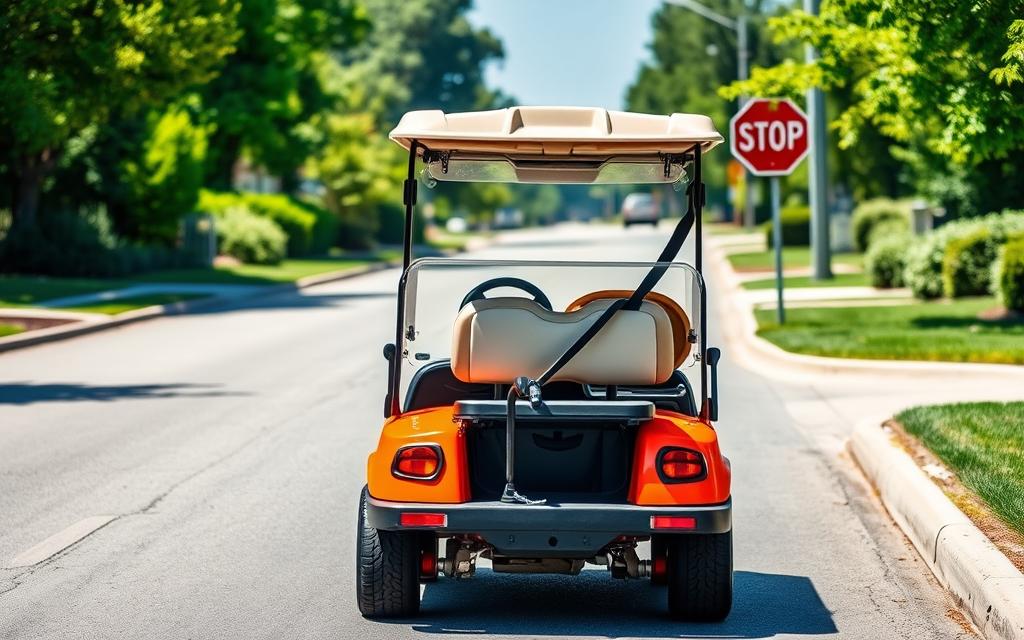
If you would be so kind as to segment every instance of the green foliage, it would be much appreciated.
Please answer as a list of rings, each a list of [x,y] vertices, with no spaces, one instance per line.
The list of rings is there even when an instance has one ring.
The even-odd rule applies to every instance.
[[[916,297],[924,299],[939,298],[945,291],[943,272],[947,248],[951,242],[981,231],[987,231],[990,235],[991,241],[998,245],[1004,242],[1008,234],[1024,231],[1024,212],[1005,211],[1002,213],[989,215],[981,218],[960,220],[949,223],[925,235],[915,239],[908,252],[905,281]],[[989,268],[994,255],[984,264]],[[986,255],[983,251],[982,258]]]
[[[215,192],[205,190],[201,193],[198,207],[201,211],[219,216],[228,210],[242,207],[251,213],[272,220],[287,236],[287,254],[292,257],[310,254],[314,249],[322,251],[330,248],[334,239],[331,235],[337,228],[333,222],[326,220],[331,215],[312,205],[300,203],[283,194]],[[318,228],[325,235],[321,237],[314,236]]]
[[[284,259],[288,239],[284,231],[272,220],[254,213],[244,205],[230,207],[217,213],[215,224],[219,253],[231,256],[245,263],[271,265],[280,263]]]
[[[949,183],[945,176],[970,176],[959,184],[976,197],[961,198],[962,212],[974,214],[1019,201],[1024,192],[1018,180],[1007,180],[1024,155],[1024,83],[1020,80],[1024,42],[1024,23],[1019,0],[999,0],[966,6],[957,0],[911,0],[895,3],[884,0],[835,0],[822,4],[819,17],[796,11],[770,21],[770,28],[778,41],[814,44],[821,58],[812,64],[789,59],[773,67],[753,69],[750,81],[730,84],[721,94],[732,98],[741,94],[800,97],[811,86],[845,96],[846,104],[833,121],[842,149],[859,149],[863,138],[879,133],[896,142],[892,152],[909,168],[913,182],[928,195],[939,195],[943,203],[954,204],[941,193]]]
[[[241,0],[238,22],[241,33],[234,53],[227,57],[222,73],[202,88],[202,97],[206,115],[213,130],[212,158],[209,164],[211,185],[223,189],[231,188],[231,175],[235,162],[241,157],[285,179],[286,186],[290,186],[295,171],[316,148],[316,137],[309,131],[308,122],[320,109],[330,106],[330,97],[318,74],[327,50],[349,47],[361,38],[367,26],[361,6],[352,0]]]
[[[942,271],[944,296],[951,298],[983,295],[988,292],[993,263],[998,255],[999,245],[995,240],[993,233],[987,228],[976,228],[962,236],[951,238],[945,249]]]
[[[195,126],[188,112],[173,106],[164,112],[148,114],[147,135],[136,156],[126,158],[117,166],[116,179],[118,188],[111,195],[112,208],[116,210],[115,221],[119,233],[136,240],[171,245],[177,236],[181,217],[193,210],[197,202],[203,178],[203,166],[206,150],[206,135],[203,129]]]
[[[784,247],[803,246],[810,246],[810,211],[808,206],[799,205],[782,207],[780,211],[780,216],[782,227],[782,241]],[[774,223],[770,221],[763,225],[767,247],[770,249],[774,248]]]
[[[114,234],[108,217],[101,211],[91,211],[86,213],[72,212],[51,213],[40,218],[38,224],[19,226],[12,229],[0,244],[0,273],[28,273],[57,276],[84,276],[117,277],[155,269],[189,265],[188,258],[173,249],[128,244]]]
[[[23,215],[28,225],[35,216],[36,198],[43,180],[55,165],[66,143],[74,136],[107,120],[113,111],[130,114],[149,106],[159,105],[188,87],[211,79],[222,57],[230,51],[237,36],[234,24],[238,5],[232,0],[191,0],[187,2],[136,2],[116,0],[99,4],[90,0],[66,0],[62,2],[6,2],[0,5],[0,41],[5,45],[0,72],[0,149],[4,150],[0,163],[6,164],[13,178],[23,183],[12,208],[16,219]]]
[[[859,203],[854,209],[851,224],[851,229],[854,246],[857,250],[862,252],[867,251],[874,239],[872,236],[878,227],[884,227],[886,236],[900,229],[903,236],[910,232],[911,214],[909,201],[897,201],[886,198],[876,198]]]
[[[1007,243],[1002,249],[994,269],[993,283],[999,294],[1002,304],[1008,309],[1024,312],[1024,236]]]
[[[904,273],[906,266],[906,257],[911,241],[909,234],[904,233],[883,237],[876,237],[869,246],[865,256],[865,269],[869,275],[872,286],[880,288],[896,288],[904,285]]]

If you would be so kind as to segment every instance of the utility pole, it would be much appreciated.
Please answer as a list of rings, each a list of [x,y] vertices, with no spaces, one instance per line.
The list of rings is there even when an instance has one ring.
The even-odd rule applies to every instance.
[[[695,0],[665,0],[670,4],[688,9],[704,18],[735,31],[737,35],[737,79],[746,80],[749,74],[748,28],[748,21],[746,15],[741,15],[734,19],[712,10]],[[753,176],[744,168],[744,178],[745,190],[743,220],[746,227],[753,227],[755,223],[754,214],[754,191]],[[741,96],[738,102],[740,110],[748,100],[748,96]]]
[[[818,88],[810,88],[807,93],[807,113],[810,123],[809,204],[811,215],[810,225],[812,258],[812,275],[815,280],[832,279],[831,266],[830,227],[827,197],[827,165],[826,161],[827,143],[823,92]],[[820,0],[803,0],[804,11],[811,15],[818,16]],[[815,62],[819,56],[812,45],[807,44],[805,48],[805,60],[809,63]]]

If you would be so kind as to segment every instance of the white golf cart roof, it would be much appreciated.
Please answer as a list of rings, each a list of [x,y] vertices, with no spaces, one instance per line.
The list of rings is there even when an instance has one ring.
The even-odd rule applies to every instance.
[[[669,115],[655,115],[607,110],[593,107],[554,107],[520,106],[496,110],[447,114],[439,110],[420,110],[406,113],[389,137],[408,151],[414,139],[431,150],[488,152],[497,154],[577,156],[584,155],[681,153],[701,142],[704,152],[723,142],[723,137],[715,128],[710,118],[704,115],[676,113]]]
[[[447,114],[437,109],[407,112],[389,137],[408,151],[417,142],[416,152],[427,164],[427,173],[435,180],[479,182],[634,183],[673,182],[683,177],[689,154],[698,144],[704,153],[724,141],[709,117],[696,114],[655,115],[615,111],[589,107],[549,107],[521,106],[496,110]]]

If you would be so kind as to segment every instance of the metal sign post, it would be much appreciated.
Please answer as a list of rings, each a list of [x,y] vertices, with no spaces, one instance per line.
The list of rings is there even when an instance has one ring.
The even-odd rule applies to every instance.
[[[777,318],[780,325],[785,321],[783,289],[782,230],[779,176],[789,175],[809,152],[808,117],[788,99],[750,99],[730,122],[730,146],[733,154],[753,175],[770,177],[770,191],[777,298]]]
[[[780,199],[781,201],[779,178],[773,175],[770,179],[770,195],[773,230],[774,260],[776,276],[777,310],[777,321],[780,325],[785,323],[785,315],[783,289],[783,271],[782,250],[783,246]]]

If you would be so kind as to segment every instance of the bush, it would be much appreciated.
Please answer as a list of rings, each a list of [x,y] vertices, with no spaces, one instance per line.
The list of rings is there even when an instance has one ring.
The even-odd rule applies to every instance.
[[[873,233],[878,227],[884,226],[890,231],[902,228],[900,235],[910,233],[910,218],[911,214],[909,201],[897,201],[886,198],[877,198],[862,202],[853,210],[851,225],[851,232],[854,245],[858,251],[865,252],[870,245]]]
[[[1001,248],[999,257],[996,262],[993,275],[993,287],[997,292],[1004,306],[1008,309],[1019,311],[1024,311],[1024,236],[1009,242]]]
[[[903,276],[906,265],[906,256],[911,243],[911,237],[905,233],[886,237],[878,237],[873,240],[865,256],[865,267],[870,278],[872,285],[879,288],[896,288],[905,285]]]
[[[310,254],[327,254],[330,249],[338,245],[339,233],[341,226],[339,218],[330,211],[311,202],[302,200],[295,200],[296,204],[315,216],[315,222],[313,227]]]
[[[401,245],[403,241],[405,218],[405,208],[401,204],[387,203],[382,203],[378,208],[379,227],[376,236],[379,243],[386,245]],[[413,244],[425,244],[425,233],[426,221],[421,212],[422,207],[416,207],[414,211],[413,234]]]
[[[782,227],[782,238],[783,246],[810,246],[810,211],[808,206],[788,206],[780,208],[780,216]],[[766,238],[766,243],[769,249],[774,248],[774,238],[773,223],[769,221],[763,225]]]
[[[217,215],[215,224],[219,253],[234,257],[243,262],[253,264],[278,264],[285,257],[288,238],[284,231],[274,221],[255,214],[242,205],[225,210]]]
[[[271,220],[286,234],[288,256],[308,255],[318,243],[314,241],[314,231],[317,225],[317,215],[285,194],[274,194],[214,192],[205,190],[200,194],[199,210],[219,216],[229,209],[242,207],[251,213]],[[331,242],[327,239],[328,249]],[[324,233],[330,233],[328,228]]]
[[[986,227],[979,227],[959,236],[951,238],[945,248],[942,267],[943,291],[945,296],[951,298],[984,295],[988,292],[993,264],[998,255],[999,244],[991,230]]]
[[[946,252],[948,245],[955,240],[967,237],[982,230],[987,230],[996,246],[1001,245],[1011,233],[1024,232],[1024,212],[1007,211],[997,214],[993,213],[980,218],[966,219],[954,221],[916,239],[907,254],[907,265],[904,275],[906,285],[910,287],[916,297],[924,299],[936,298],[942,296],[945,288],[943,275]],[[972,273],[981,265],[986,274],[990,272],[992,260],[984,261],[982,256],[977,259],[972,259],[971,266]],[[988,289],[987,285],[982,291]]]
[[[194,263],[178,250],[160,246],[133,245],[125,242],[113,233],[109,219],[101,209],[82,213],[65,211],[41,215],[34,226],[12,228],[0,245],[0,272],[72,277],[120,277],[155,269],[190,266]]]

